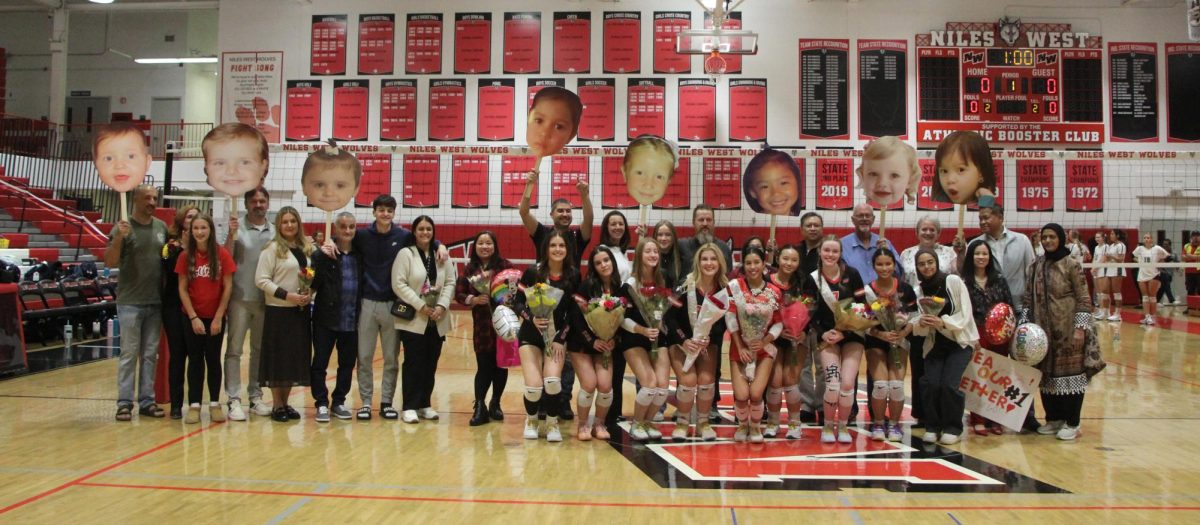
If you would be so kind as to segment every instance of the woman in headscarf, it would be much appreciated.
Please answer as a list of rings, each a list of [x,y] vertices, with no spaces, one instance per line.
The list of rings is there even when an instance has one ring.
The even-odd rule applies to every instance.
[[[925,425],[924,443],[940,442],[943,446],[959,443],[963,429],[964,394],[957,387],[972,355],[972,349],[978,340],[978,333],[972,313],[972,304],[966,287],[959,276],[946,274],[940,270],[937,255],[933,250],[921,248],[914,259],[920,284],[916,289],[922,314],[912,319],[914,340],[911,351],[923,353],[925,369],[921,378]],[[926,298],[933,302],[933,306],[925,306]]]
[[[1041,240],[1046,254],[1037,258],[1029,269],[1027,279],[1029,284],[1021,317],[1038,325],[1045,331],[1048,342],[1048,353],[1037,366],[1043,373],[1040,385],[1047,423],[1038,428],[1038,433],[1045,435],[1056,434],[1059,440],[1074,440],[1079,436],[1080,414],[1085,391],[1090,377],[1104,368],[1101,364],[1088,371],[1084,358],[1090,353],[1099,362],[1099,349],[1091,314],[1092,306],[1081,267],[1070,255],[1070,250],[1065,246],[1066,234],[1060,225],[1052,223],[1041,228]]]

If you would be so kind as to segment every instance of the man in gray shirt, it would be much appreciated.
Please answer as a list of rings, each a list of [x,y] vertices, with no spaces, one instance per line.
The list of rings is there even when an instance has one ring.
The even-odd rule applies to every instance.
[[[167,228],[164,222],[153,216],[158,200],[158,191],[150,185],[140,185],[133,192],[133,204],[129,221],[119,221],[112,231],[104,255],[104,265],[120,269],[117,293],[117,314],[121,332],[117,379],[118,391],[116,420],[129,422],[133,406],[136,374],[137,399],[140,415],[161,418],[165,413],[155,402],[154,384],[161,331],[162,250],[167,238]]]
[[[1020,308],[1022,303],[1026,286],[1026,270],[1032,265],[1035,253],[1027,236],[1008,230],[1004,225],[1004,210],[1002,206],[997,205],[990,208],[980,208],[979,213],[979,223],[983,234],[971,240],[983,240],[989,247],[1001,273],[1010,287],[1015,308]]]
[[[263,319],[265,312],[265,301],[263,293],[255,284],[255,272],[262,249],[275,237],[275,230],[267,218],[270,195],[264,188],[260,187],[245,194],[244,199],[246,211],[244,223],[236,217],[230,218],[228,234],[224,244],[238,266],[233,277],[233,290],[228,308],[227,341],[224,362],[224,382],[229,401],[228,419],[242,422],[248,418],[241,404],[241,359],[247,332],[250,332],[250,353],[247,388],[247,395],[252,413],[261,416],[270,416],[271,406],[262,401],[262,390],[258,381],[258,371],[261,354]]]

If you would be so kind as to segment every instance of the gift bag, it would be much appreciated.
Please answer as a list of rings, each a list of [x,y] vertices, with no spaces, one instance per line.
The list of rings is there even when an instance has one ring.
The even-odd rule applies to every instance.
[[[511,341],[505,341],[501,339],[496,339],[496,355],[497,367],[506,368],[519,367],[521,363],[518,349],[520,344],[515,340]]]

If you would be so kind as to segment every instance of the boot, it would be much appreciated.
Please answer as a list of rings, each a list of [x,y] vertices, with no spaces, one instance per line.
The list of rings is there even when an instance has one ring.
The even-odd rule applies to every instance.
[[[479,426],[488,423],[490,419],[486,406],[482,400],[476,400],[474,403],[474,408],[473,415],[469,422],[469,426]]]
[[[500,407],[500,402],[499,398],[493,398],[489,406],[489,415],[492,420],[500,421],[504,421],[504,414]]]

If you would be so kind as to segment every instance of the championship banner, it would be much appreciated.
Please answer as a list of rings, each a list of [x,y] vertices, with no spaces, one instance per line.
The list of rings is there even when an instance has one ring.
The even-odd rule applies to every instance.
[[[346,74],[347,15],[313,15],[311,26],[310,75],[341,75]]]
[[[510,79],[480,79],[478,84],[477,109],[477,133],[479,141],[514,141],[515,80]]]
[[[491,44],[491,13],[456,13],[455,18],[454,49],[454,74],[490,74]]]
[[[291,80],[287,82],[285,140],[290,141],[312,141],[319,140],[321,125],[321,80]]]
[[[371,208],[375,196],[391,194],[391,165],[392,155],[387,153],[358,153],[356,156],[362,168],[362,175],[358,191],[354,200],[354,207],[361,208]]]
[[[817,189],[816,208],[820,210],[850,210],[853,206],[852,187],[853,189],[852,159],[832,159],[818,158],[816,162],[816,185]]]
[[[506,156],[501,158],[501,208],[519,208],[521,199],[525,188],[528,172],[534,168],[535,156]],[[530,200],[530,208],[537,208],[538,196],[538,191],[534,190]]]
[[[405,69],[406,74],[441,74],[443,18],[439,12],[429,14],[407,14]]]
[[[611,78],[578,79],[577,93],[584,107],[578,131],[578,139],[582,141],[613,141],[615,136],[615,80]]]
[[[1017,171],[1017,211],[1053,211],[1053,160],[1018,160],[1016,163]]]
[[[393,74],[395,14],[364,14],[359,16],[359,32],[358,75],[386,74]]]
[[[652,135],[665,138],[665,79],[659,78],[629,78],[627,92],[627,138],[630,142],[641,135]]]
[[[339,140],[348,141],[364,141],[368,139],[369,80],[347,80],[335,79],[333,91],[333,126],[332,137]]]
[[[1200,43],[1166,43],[1165,48],[1167,65],[1166,69],[1167,99],[1167,141],[1174,143],[1193,143],[1200,142],[1200,103],[1196,96],[1196,86],[1200,84]],[[1189,26],[1192,31],[1200,31],[1200,26]]]
[[[281,107],[283,100],[283,52],[224,52],[221,58],[221,122],[241,122],[259,129],[269,143],[280,143]]]
[[[409,154],[404,156],[403,163],[403,198],[402,205],[406,208],[436,208],[439,204],[439,171],[440,155],[434,154]]]
[[[1145,142],[1152,143],[1158,141],[1158,117],[1157,44],[1152,42],[1133,43],[1129,42],[1109,42],[1109,97],[1111,142]]]
[[[918,189],[917,210],[934,211],[949,210],[953,208],[955,204],[948,202],[936,201],[932,199],[932,188],[936,174],[935,160],[931,158],[918,160],[921,171],[921,179]]]
[[[965,394],[965,408],[972,413],[979,415],[1015,431],[1021,431],[1027,412],[1034,403],[1038,384],[1042,376],[1041,371],[986,349],[980,349],[975,351],[959,383],[959,390]]]
[[[489,201],[488,192],[489,182],[488,171],[490,158],[486,155],[452,155],[452,208],[487,208]]]
[[[428,139],[432,141],[461,141],[465,139],[465,118],[466,106],[465,81],[460,79],[430,80],[430,87],[428,117]]]
[[[527,89],[527,104],[525,110],[526,114],[531,109],[533,100],[536,95],[542,88],[552,86],[565,88],[565,79],[561,78],[533,78],[528,80]]]
[[[601,161],[602,168],[601,181],[601,209],[633,209],[638,207],[638,203],[629,193],[621,172],[623,157],[603,157]]]
[[[387,79],[381,81],[379,112],[380,116],[380,141],[415,141],[417,137],[417,81],[413,79]]]
[[[849,39],[799,39],[799,105],[800,139],[849,139],[848,112],[848,92]]]
[[[679,79],[678,90],[678,140],[683,141],[716,141],[716,82],[707,78],[687,78]]]
[[[907,48],[907,40],[891,40],[861,39],[857,41],[858,61],[859,138],[865,140],[886,136],[896,136],[902,140],[907,139]]]
[[[603,72],[607,74],[639,73],[641,52],[640,43],[640,30],[641,14],[637,11],[622,11],[618,12],[603,12]]]
[[[541,16],[540,12],[505,12],[504,16],[503,37],[503,52],[502,69],[504,74],[527,74],[540,72],[540,50]]]
[[[691,158],[680,158],[668,187],[662,198],[654,203],[653,208],[658,209],[686,209],[690,208],[690,166]]]
[[[767,79],[737,79],[731,78],[729,82],[728,111],[728,139],[733,142],[759,142],[767,140]]]
[[[589,182],[589,157],[554,155],[551,161],[551,201],[561,198],[568,200],[573,208],[578,208],[583,205],[575,185],[580,181]]]
[[[658,74],[691,74],[691,56],[676,52],[677,35],[680,31],[691,28],[691,13],[686,11],[655,11],[653,15],[653,73]]]
[[[557,74],[564,73],[590,73],[591,37],[591,12],[554,12],[553,29],[552,72]]]
[[[741,209],[741,201],[742,161],[740,157],[722,157],[718,158],[703,158],[703,174],[704,202],[716,209],[729,210]]]
[[[1099,160],[1067,160],[1066,165],[1066,209],[1070,212],[1103,212],[1103,189],[1102,185],[1103,175],[1103,162]]]

